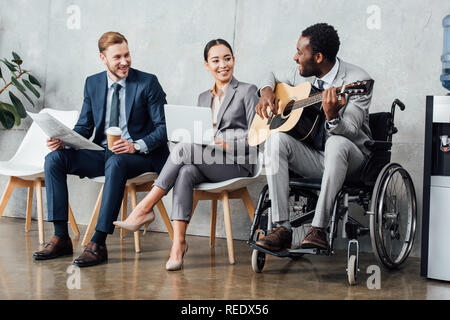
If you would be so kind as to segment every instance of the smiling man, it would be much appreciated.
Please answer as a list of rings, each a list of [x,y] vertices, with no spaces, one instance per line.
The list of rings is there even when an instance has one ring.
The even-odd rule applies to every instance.
[[[90,138],[95,130],[93,142],[105,148],[106,151],[76,150],[65,147],[60,140],[47,139],[47,144],[51,151],[45,159],[45,174],[48,210],[48,221],[54,222],[55,234],[43,250],[33,253],[34,260],[46,260],[73,254],[72,244],[68,234],[68,203],[67,174],[89,177],[105,176],[102,201],[95,233],[82,254],[73,263],[81,268],[99,264],[107,260],[106,237],[114,231],[113,223],[117,218],[124,192],[126,180],[146,172],[153,171],[160,172],[169,154],[167,145],[166,128],[163,106],[166,102],[166,96],[156,76],[131,68],[131,58],[126,38],[118,32],[107,32],[101,36],[98,42],[101,59],[107,70],[91,76],[86,79],[84,91],[84,100],[80,116],[73,130],[86,138]],[[122,133],[121,139],[115,142],[114,146],[109,150],[107,146],[106,130],[111,127],[119,127]]]
[[[346,62],[337,57],[340,44],[339,36],[333,26],[323,23],[318,23],[303,30],[297,42],[296,52],[293,58],[296,64],[288,74],[270,73],[261,86],[260,99],[255,111],[262,118],[269,118],[269,110],[274,114],[278,114],[278,102],[274,92],[275,85],[281,81],[295,87],[304,82],[310,82],[318,91],[323,91],[322,96],[323,117],[321,118],[318,132],[311,143],[300,141],[287,133],[277,132],[266,140],[264,153],[267,178],[272,209],[272,220],[278,227],[271,233],[256,242],[260,246],[273,251],[278,251],[292,247],[292,227],[289,220],[289,170],[305,178],[321,178],[321,187],[311,228],[301,243],[293,244],[305,248],[319,248],[325,250],[330,246],[327,236],[327,229],[335,197],[347,178],[358,176],[362,167],[370,155],[370,151],[364,146],[364,141],[372,139],[369,124],[369,109],[372,96],[371,92],[365,95],[337,98],[336,88],[353,82],[372,79],[362,68]]]

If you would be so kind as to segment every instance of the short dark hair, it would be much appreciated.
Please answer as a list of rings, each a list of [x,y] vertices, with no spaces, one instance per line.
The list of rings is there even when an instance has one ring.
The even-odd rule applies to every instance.
[[[232,56],[233,55],[233,51],[230,44],[225,40],[218,38],[220,39],[215,39],[208,42],[205,47],[204,50],[204,60],[206,61],[208,60],[208,56],[209,50],[213,47],[217,45],[223,45],[227,47],[231,52]]]
[[[304,37],[308,37],[309,39],[313,54],[322,53],[325,58],[333,63],[335,61],[337,54],[339,50],[340,42],[337,32],[334,27],[325,23],[317,23],[303,30],[301,35]]]

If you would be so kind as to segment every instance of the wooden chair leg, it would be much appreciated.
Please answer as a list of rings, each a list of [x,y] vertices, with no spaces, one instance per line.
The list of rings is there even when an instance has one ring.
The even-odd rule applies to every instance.
[[[42,181],[39,177],[38,179],[34,180],[34,187],[36,191],[37,207],[38,224],[39,242],[40,244],[44,244],[44,235],[43,214],[43,209],[42,188]]]
[[[102,198],[103,189],[104,185],[102,185],[96,203],[95,207],[91,216],[91,218],[88,226],[82,241],[81,246],[86,246],[92,236],[93,233],[97,222],[100,208],[101,204]]]
[[[160,199],[156,205],[159,212],[168,231],[170,237],[173,242],[174,233],[173,235],[173,228],[163,202]]]
[[[253,220],[255,209],[254,205],[247,188],[244,188],[244,189],[241,196],[242,201],[243,201],[249,216],[251,221],[253,221]]]
[[[129,187],[131,199],[132,208],[133,210],[135,209],[137,205],[137,201],[136,186],[133,184],[132,183]],[[140,243],[140,239],[139,230],[138,230],[134,232],[135,247],[135,251],[136,253],[140,253],[141,252]]]
[[[32,213],[32,204],[34,191],[33,187],[28,187],[27,202],[26,219],[25,228],[25,232],[30,232]]]
[[[229,197],[228,192],[224,192],[222,196],[222,202],[224,214],[225,229],[226,233],[228,251],[229,261],[230,265],[235,263],[234,251],[232,234],[231,219],[230,209],[229,202]]]
[[[123,221],[125,220],[127,216],[128,196],[128,190],[126,186],[125,188],[124,195],[123,197],[121,211],[121,221]],[[124,239],[126,234],[126,230],[124,228],[120,228],[120,238],[123,239]]]
[[[217,205],[217,200],[211,200],[211,217],[210,236],[210,246],[212,249],[215,245],[216,227]]]
[[[68,208],[68,219],[71,227],[76,237],[80,235],[80,234],[76,221],[74,217],[73,212],[69,203]]]
[[[10,177],[8,181],[7,185],[4,191],[0,201],[0,217],[1,217],[8,202],[10,198],[15,187],[15,181],[14,177]]]

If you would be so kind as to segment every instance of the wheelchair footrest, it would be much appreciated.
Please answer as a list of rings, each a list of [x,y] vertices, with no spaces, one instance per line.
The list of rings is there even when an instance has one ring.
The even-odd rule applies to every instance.
[[[300,248],[296,249],[286,249],[278,251],[272,251],[259,246],[254,242],[249,242],[248,244],[251,249],[254,249],[264,253],[279,257],[299,257],[304,255],[305,254],[316,254],[314,255],[323,254],[328,254],[327,250],[322,250],[317,248],[309,249],[304,249]]]

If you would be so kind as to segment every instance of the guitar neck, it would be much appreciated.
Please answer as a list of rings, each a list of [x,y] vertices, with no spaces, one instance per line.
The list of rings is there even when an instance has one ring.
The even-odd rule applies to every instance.
[[[320,92],[315,94],[305,99],[297,101],[293,104],[291,110],[293,110],[306,107],[317,104],[318,103],[322,101],[322,92]],[[338,96],[339,95],[341,94],[342,86],[335,89]]]

